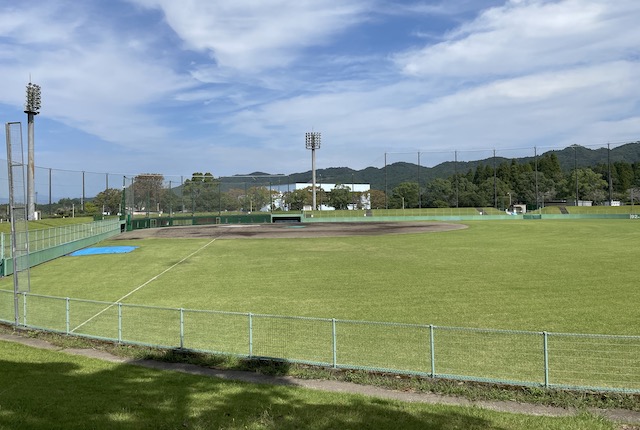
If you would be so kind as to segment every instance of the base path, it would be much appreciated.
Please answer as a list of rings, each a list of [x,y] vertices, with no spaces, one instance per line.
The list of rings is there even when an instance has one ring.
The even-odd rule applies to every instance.
[[[181,226],[141,229],[123,233],[114,239],[118,239],[169,238],[202,238],[235,239],[249,238],[253,239],[272,238],[301,238],[324,237],[365,236],[375,236],[393,234],[410,234],[449,231],[467,228],[467,225],[433,222],[316,222],[312,223],[284,223],[262,224],[228,224],[193,226]]]

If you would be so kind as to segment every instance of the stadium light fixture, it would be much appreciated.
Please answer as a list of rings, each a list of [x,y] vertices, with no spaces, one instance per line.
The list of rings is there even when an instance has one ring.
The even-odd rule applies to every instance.
[[[316,210],[316,180],[315,157],[315,150],[320,148],[321,142],[321,132],[306,132],[305,135],[305,141],[306,149],[310,149],[312,153],[312,204],[313,210]]]
[[[29,82],[26,88],[26,96],[25,113],[37,115],[41,108],[41,88],[39,85]]]
[[[39,113],[41,106],[41,86],[29,82],[26,88],[26,102],[24,111],[28,117],[28,151],[27,174],[27,220],[35,220],[35,175],[34,152],[34,117]]]

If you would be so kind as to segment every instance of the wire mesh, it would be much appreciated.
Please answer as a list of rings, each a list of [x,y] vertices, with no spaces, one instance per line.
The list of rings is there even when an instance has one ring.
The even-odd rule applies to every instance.
[[[120,340],[119,331],[119,325],[118,304],[116,303],[85,300],[69,300],[68,329],[70,334],[81,335],[116,340]]]
[[[249,321],[248,314],[218,312],[189,310],[185,310],[183,314],[183,347],[189,349],[207,351],[224,352],[237,355],[249,355]]]
[[[401,371],[426,374],[431,372],[431,360],[430,335],[428,326],[409,325],[382,323],[373,323],[354,321],[344,321],[340,320],[336,322],[337,346],[337,366],[348,366],[360,368]]]
[[[332,344],[332,320],[260,315],[252,315],[252,356],[281,358],[296,361],[328,364],[332,364],[333,349]]]
[[[15,318],[14,311],[15,313],[14,304],[14,294],[12,291],[0,290],[0,320],[9,322],[10,320],[15,322]]]
[[[640,337],[571,335],[554,334],[549,336],[549,355],[550,381],[552,385],[567,386],[589,386],[622,389],[630,387],[640,387]]]
[[[438,377],[530,385],[640,393],[640,336],[619,336],[549,333],[338,320],[164,308],[63,298],[20,293],[18,297],[22,317],[19,324],[28,327],[165,348],[183,348],[207,352],[269,358],[347,368],[361,368],[408,374],[420,374]],[[14,293],[0,289],[0,321],[14,322]]]
[[[173,347],[180,347],[180,309],[161,308],[132,305],[122,305],[121,310],[122,338],[130,342],[148,345],[155,345]]]
[[[539,333],[529,332],[503,331],[442,327],[438,327],[434,334],[435,356],[435,369],[437,375],[464,376],[473,375],[484,380],[489,380],[511,382],[522,382],[544,384],[544,368],[543,339]]]
[[[26,306],[21,307],[27,310],[24,313],[22,323],[31,327],[59,331],[66,331],[66,300],[63,298],[45,296],[21,294],[20,296],[23,301],[26,301]]]

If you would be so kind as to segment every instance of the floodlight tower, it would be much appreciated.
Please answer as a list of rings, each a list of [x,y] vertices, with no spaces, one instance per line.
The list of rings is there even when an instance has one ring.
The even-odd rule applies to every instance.
[[[28,152],[27,175],[27,220],[35,220],[35,177],[34,154],[34,117],[38,114],[41,107],[41,89],[39,85],[29,82],[26,88],[26,97],[25,112],[28,116]]]
[[[306,132],[305,135],[305,139],[306,149],[310,149],[312,154],[312,204],[313,210],[317,210],[316,203],[316,180],[315,157],[315,150],[320,148],[321,138],[320,132]]]

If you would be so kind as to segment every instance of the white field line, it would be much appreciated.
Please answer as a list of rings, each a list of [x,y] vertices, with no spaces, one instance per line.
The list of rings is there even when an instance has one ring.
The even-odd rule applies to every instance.
[[[187,256],[178,262],[148,280],[117,300],[117,301],[111,304],[71,330],[69,332],[74,332],[78,329],[91,321],[100,315],[116,305],[145,286],[157,279],[161,276],[174,268],[213,243],[216,239],[214,238],[209,242]]]

